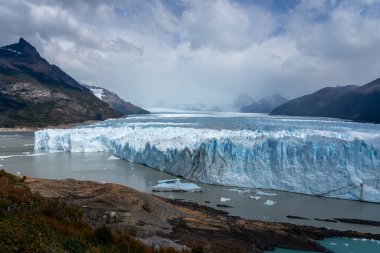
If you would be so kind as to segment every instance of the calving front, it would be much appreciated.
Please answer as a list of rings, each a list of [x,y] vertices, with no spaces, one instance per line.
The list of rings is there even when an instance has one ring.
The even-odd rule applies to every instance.
[[[141,164],[198,182],[235,186],[282,190],[307,194],[375,202],[380,202],[380,150],[378,141],[380,136],[372,133],[336,130],[336,126],[329,129],[305,129],[299,128],[284,130],[275,129],[241,130],[221,130],[205,128],[153,126],[139,127],[131,123],[120,126],[91,127],[60,130],[47,129],[35,132],[35,151],[44,151],[97,152],[110,151],[122,159]]]

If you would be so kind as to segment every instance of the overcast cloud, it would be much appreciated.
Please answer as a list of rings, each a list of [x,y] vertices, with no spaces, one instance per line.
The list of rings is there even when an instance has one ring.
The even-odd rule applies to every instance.
[[[80,82],[104,87],[114,91],[127,100],[143,106],[151,106],[201,102],[220,105],[231,104],[239,93],[248,94],[257,99],[278,92],[289,98],[312,92],[322,87],[351,84],[363,84],[380,76],[380,1],[376,0],[306,0],[302,1],[250,0],[139,0],[111,1],[89,0],[85,1],[43,0],[0,0],[0,44],[5,45],[18,41],[19,37],[23,37],[35,46],[43,57],[60,67]]]

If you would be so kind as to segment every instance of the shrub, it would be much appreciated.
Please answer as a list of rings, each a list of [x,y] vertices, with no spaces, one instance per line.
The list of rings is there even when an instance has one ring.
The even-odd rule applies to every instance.
[[[113,236],[111,231],[107,226],[103,224],[103,225],[97,228],[96,228],[95,232],[95,236],[100,242],[104,244],[108,244],[112,242],[113,240]]]

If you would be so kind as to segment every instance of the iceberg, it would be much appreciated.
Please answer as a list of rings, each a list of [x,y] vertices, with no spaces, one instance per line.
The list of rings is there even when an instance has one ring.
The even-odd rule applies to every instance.
[[[265,201],[264,205],[272,206],[272,205],[276,204],[276,201],[270,200],[269,199]]]
[[[225,202],[230,201],[230,198],[222,197],[220,198],[220,202]]]
[[[201,187],[193,183],[183,183],[178,179],[170,179],[168,180],[159,180],[157,185],[153,186],[152,187],[152,191],[161,192],[176,192],[178,191],[199,192],[201,191]]]
[[[266,196],[275,196],[278,194],[274,193],[269,193],[258,190],[256,192],[257,195]]]
[[[240,130],[215,129],[174,126],[137,126],[128,125],[108,126],[107,125],[69,129],[46,129],[35,132],[35,151],[54,152],[58,151],[75,152],[112,152],[114,156],[128,161],[137,163],[187,179],[197,182],[230,186],[280,190],[329,197],[376,202],[380,202],[380,131],[371,132],[346,130],[339,127],[329,129],[295,128],[267,130],[265,128],[253,130],[246,129]]]

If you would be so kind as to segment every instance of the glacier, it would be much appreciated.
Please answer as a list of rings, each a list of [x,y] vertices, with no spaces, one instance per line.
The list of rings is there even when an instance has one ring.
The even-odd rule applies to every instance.
[[[267,129],[263,128],[238,130],[234,129],[215,129],[189,126],[171,125],[143,125],[119,124],[112,127],[105,124],[69,129],[48,129],[35,131],[35,151],[40,152],[54,152],[58,151],[75,152],[112,152],[114,156],[128,161],[145,165],[196,182],[233,186],[280,190],[329,197],[376,202],[380,203],[380,131],[372,131],[362,130],[354,131],[350,128],[339,127],[323,128],[305,128]]]

